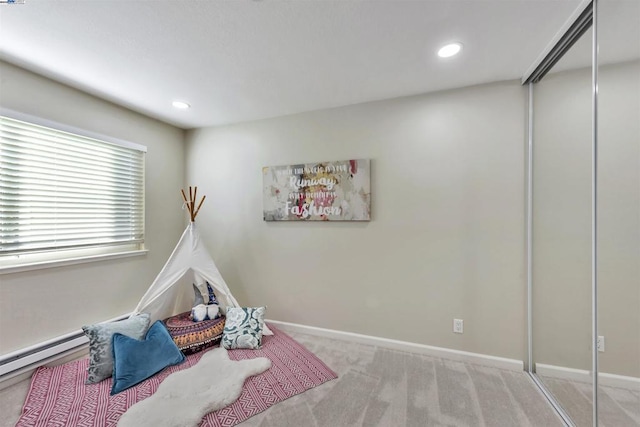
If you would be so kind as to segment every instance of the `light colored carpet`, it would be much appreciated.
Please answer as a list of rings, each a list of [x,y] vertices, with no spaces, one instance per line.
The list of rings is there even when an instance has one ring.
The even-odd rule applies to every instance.
[[[30,379],[28,379],[11,386],[0,391],[0,418],[0,427],[13,427],[17,421],[21,413],[22,407],[29,389]]]
[[[411,426],[484,426],[488,427],[513,426],[531,426],[550,427],[563,425],[547,401],[524,372],[516,372],[397,351],[371,346],[285,331],[315,354],[338,374],[339,378],[287,400],[240,424],[244,427],[326,427],[369,426],[388,427]]]
[[[640,427],[640,391],[606,386],[600,386],[598,393],[598,427]],[[541,380],[578,427],[592,427],[592,384],[548,377],[540,376]]]
[[[563,426],[556,414],[524,372],[514,372],[343,341],[284,331],[314,353],[338,374],[339,378],[295,396],[239,424],[244,427],[326,427],[369,426],[389,427],[412,426],[537,426],[544,427]],[[28,388],[28,380],[0,392],[0,427],[13,426],[19,416]]]

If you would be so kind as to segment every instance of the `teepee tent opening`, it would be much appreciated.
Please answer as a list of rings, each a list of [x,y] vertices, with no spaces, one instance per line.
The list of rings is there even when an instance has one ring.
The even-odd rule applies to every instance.
[[[190,215],[190,222],[183,233],[174,250],[162,269],[138,304],[132,315],[144,312],[150,314],[152,322],[159,319],[164,319],[175,314],[176,301],[182,293],[183,279],[190,271],[193,275],[193,281],[203,294],[207,294],[206,282],[210,284],[218,300],[221,313],[225,315],[227,307],[240,307],[236,299],[235,299],[203,243],[195,223],[196,217],[205,199],[205,195],[196,206],[197,188],[189,187],[189,200],[183,190],[181,190],[185,205]],[[264,334],[270,335],[271,333],[265,325]]]

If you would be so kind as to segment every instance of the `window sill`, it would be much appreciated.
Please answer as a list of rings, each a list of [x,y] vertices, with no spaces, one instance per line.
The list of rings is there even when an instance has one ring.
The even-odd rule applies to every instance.
[[[80,256],[58,260],[38,261],[16,265],[0,266],[0,275],[36,270],[61,267],[92,262],[147,255],[148,249],[138,249],[124,252],[110,253]]]

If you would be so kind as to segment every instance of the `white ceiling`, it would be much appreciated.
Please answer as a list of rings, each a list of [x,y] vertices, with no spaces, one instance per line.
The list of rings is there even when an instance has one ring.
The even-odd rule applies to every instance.
[[[294,1],[266,0],[204,1],[26,0],[25,5],[0,5],[0,58],[139,112],[186,129],[252,120],[521,77],[583,0],[468,0],[378,1],[332,0]],[[464,50],[455,58],[439,59],[435,54],[440,45],[453,40],[463,42]],[[173,99],[185,100],[193,106],[188,111],[176,110],[170,105]]]

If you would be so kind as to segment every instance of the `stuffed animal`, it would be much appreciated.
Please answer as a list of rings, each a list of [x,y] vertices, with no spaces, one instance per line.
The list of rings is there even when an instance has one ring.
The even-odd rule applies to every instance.
[[[203,296],[196,284],[192,284],[194,292],[194,303],[193,305],[194,307],[201,304],[204,304],[204,301]]]
[[[191,313],[191,317],[194,322],[198,322],[206,320],[212,320],[218,317],[219,311],[219,306],[216,304],[204,305],[206,304],[199,304],[192,308]]]
[[[205,304],[203,294],[200,289],[196,284],[192,284],[194,292],[194,302],[193,306],[200,304]],[[218,302],[212,287],[208,282],[205,282],[207,289],[207,293],[208,301],[205,305],[218,304]]]
[[[209,300],[207,304],[209,305],[214,304],[218,304],[218,302],[212,287],[208,282],[205,282],[207,287]]]
[[[208,297],[208,303],[205,304],[203,295],[198,287],[194,283],[193,286],[195,298],[193,307],[191,311],[191,319],[195,322],[206,320],[212,320],[219,317],[219,308],[217,300],[212,287],[208,282],[205,282],[207,287]]]

